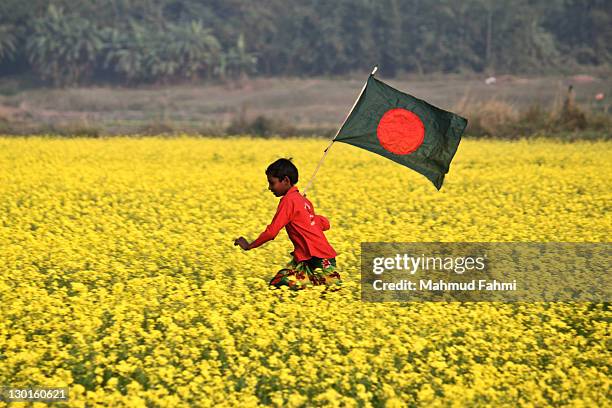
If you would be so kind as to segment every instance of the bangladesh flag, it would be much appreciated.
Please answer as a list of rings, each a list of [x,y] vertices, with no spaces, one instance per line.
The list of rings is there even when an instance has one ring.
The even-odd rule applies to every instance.
[[[451,112],[443,110],[410,95],[399,91],[377,79],[371,74],[360,97],[334,140],[350,144],[371,151],[412,169],[425,176],[440,190],[452,159],[456,152],[463,132],[468,123],[466,119]]]

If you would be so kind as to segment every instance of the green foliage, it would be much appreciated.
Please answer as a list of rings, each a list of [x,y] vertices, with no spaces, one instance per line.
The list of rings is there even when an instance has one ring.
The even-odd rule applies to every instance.
[[[246,48],[246,42],[244,36],[241,32],[234,47],[230,48],[228,52],[220,55],[220,60],[215,72],[219,77],[224,78],[228,76],[237,77],[241,77],[255,72],[257,60],[256,56],[248,52]]]
[[[87,20],[77,15],[65,15],[62,10],[50,4],[47,15],[36,19],[32,23],[32,33],[28,38],[26,44],[26,51],[27,57],[33,69],[44,79],[49,79],[56,85],[75,84],[86,78],[91,74],[98,55],[103,46],[101,32]]]
[[[0,25],[0,62],[4,59],[12,59],[16,51],[17,45],[16,43],[17,39],[14,33],[14,27],[7,25]]]
[[[104,55],[104,66],[112,69],[130,82],[142,82],[183,78],[188,78],[194,80],[199,77],[209,77],[219,62],[221,55],[221,48],[219,43],[209,30],[204,28],[201,22],[195,21],[185,25],[169,24],[164,28],[143,25],[131,20],[129,29],[122,31],[115,29],[105,29],[105,35],[106,45]]]
[[[190,81],[208,78],[235,78],[254,74],[273,75],[310,75],[343,74],[367,69],[379,63],[385,75],[392,76],[399,72],[447,72],[534,73],[588,65],[609,65],[612,61],[612,3],[608,0],[449,0],[430,2],[418,0],[338,0],[331,2],[316,0],[208,0],[117,0],[110,2],[94,2],[83,0],[3,0],[0,4],[0,74],[17,71],[16,65],[26,62],[36,75],[57,85],[70,85],[89,81],[95,76],[128,83]]]

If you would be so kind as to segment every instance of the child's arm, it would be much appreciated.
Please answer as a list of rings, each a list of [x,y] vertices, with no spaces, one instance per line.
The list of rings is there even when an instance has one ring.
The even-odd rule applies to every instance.
[[[272,221],[260,235],[257,239],[249,244],[243,237],[238,238],[234,243],[234,245],[240,245],[245,250],[253,249],[260,246],[266,242],[275,239],[275,238],[283,227],[290,222],[293,214],[293,204],[291,201],[281,200]]]

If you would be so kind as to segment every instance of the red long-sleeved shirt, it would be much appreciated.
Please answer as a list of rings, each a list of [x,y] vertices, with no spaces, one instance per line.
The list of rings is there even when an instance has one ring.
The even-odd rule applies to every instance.
[[[255,248],[268,241],[275,239],[281,229],[285,227],[287,233],[295,248],[291,254],[297,262],[309,259],[314,256],[321,258],[334,258],[337,254],[327,240],[323,232],[330,228],[329,220],[320,215],[315,215],[312,203],[298,191],[297,186],[292,186],[281,199],[272,221],[254,242],[250,244],[249,249]]]

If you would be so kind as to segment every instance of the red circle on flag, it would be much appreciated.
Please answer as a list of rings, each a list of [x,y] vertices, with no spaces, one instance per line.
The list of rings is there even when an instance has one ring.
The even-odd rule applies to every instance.
[[[403,155],[408,154],[413,152],[423,143],[425,132],[424,124],[416,114],[408,110],[401,108],[395,108],[387,111],[381,118],[377,127],[377,136],[382,147],[393,153]]]

